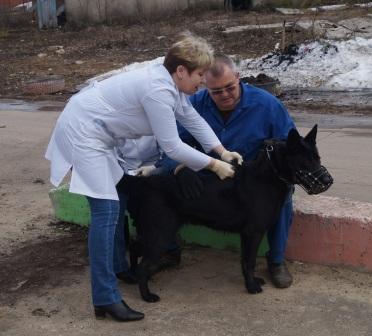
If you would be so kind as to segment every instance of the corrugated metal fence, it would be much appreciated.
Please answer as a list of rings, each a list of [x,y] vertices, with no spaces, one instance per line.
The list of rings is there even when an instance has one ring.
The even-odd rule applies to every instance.
[[[48,28],[53,28],[57,27],[56,5],[56,0],[38,0],[37,3],[37,9],[38,23],[39,29]]]

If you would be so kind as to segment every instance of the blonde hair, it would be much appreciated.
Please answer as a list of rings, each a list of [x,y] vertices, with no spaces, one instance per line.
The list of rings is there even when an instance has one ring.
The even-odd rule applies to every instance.
[[[213,53],[212,47],[208,44],[206,40],[200,37],[195,36],[188,32],[183,34],[183,38],[177,42],[173,44],[167,53],[163,64],[169,72],[170,74],[174,73],[179,65],[182,65],[186,67],[189,73],[193,71],[198,68],[208,69],[212,63],[214,58]]]

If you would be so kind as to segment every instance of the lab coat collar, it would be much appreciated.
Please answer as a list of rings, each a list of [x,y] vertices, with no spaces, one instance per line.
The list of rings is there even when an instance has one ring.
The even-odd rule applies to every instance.
[[[171,75],[168,71],[163,64],[157,64],[153,66],[156,69],[163,75],[165,79],[171,83],[177,90],[178,91],[179,91],[178,88],[175,83]]]

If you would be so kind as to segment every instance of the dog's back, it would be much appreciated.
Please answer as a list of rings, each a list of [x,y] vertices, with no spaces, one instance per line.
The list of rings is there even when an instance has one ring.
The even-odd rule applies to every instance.
[[[276,217],[287,190],[277,186],[275,181],[271,181],[261,169],[259,160],[236,167],[235,177],[231,179],[221,180],[213,174],[200,174],[204,186],[201,196],[195,199],[187,199],[183,197],[175,175],[141,177],[127,176],[119,183],[118,188],[130,195],[128,208],[137,223],[141,211],[156,212],[160,209],[154,209],[156,203],[162,200],[162,205],[168,211],[175,213],[181,222],[194,221],[218,230],[233,232],[241,232],[242,228],[247,229],[245,225],[246,219],[251,217],[255,212],[264,212],[273,213],[273,222]],[[256,227],[249,227],[257,231]],[[274,207],[275,211],[270,208]]]

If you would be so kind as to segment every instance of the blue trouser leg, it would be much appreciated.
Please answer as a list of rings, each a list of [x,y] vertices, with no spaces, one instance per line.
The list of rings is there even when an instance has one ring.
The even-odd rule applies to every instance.
[[[267,236],[269,245],[269,251],[267,255],[270,262],[275,263],[280,263],[284,260],[289,231],[292,221],[293,215],[292,196],[292,192],[290,192],[281,211],[279,219],[276,225],[271,228],[268,232]]]
[[[91,275],[92,297],[94,305],[106,305],[120,302],[122,298],[117,286],[117,279],[113,267],[114,238],[116,225],[118,221],[120,206],[119,201],[113,200],[99,199],[88,197],[91,213],[91,223],[89,229],[88,243],[90,264]]]
[[[120,209],[118,222],[116,227],[114,243],[114,263],[113,265],[115,273],[128,272],[129,268],[128,262],[126,258],[126,240],[130,237],[125,237],[124,229],[125,223],[125,215],[126,207],[128,196],[123,193],[119,193],[120,205]]]

